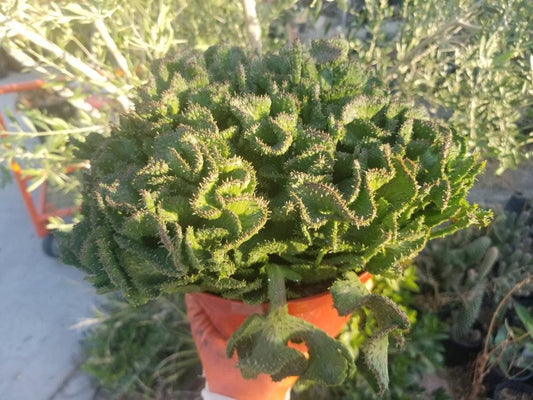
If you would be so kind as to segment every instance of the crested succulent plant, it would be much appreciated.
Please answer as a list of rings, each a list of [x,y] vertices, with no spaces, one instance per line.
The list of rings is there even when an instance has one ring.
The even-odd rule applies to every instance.
[[[328,384],[339,384],[354,370],[349,350],[317,328],[288,314],[286,300],[330,290],[340,315],[355,312],[364,307],[374,312],[378,327],[356,364],[380,392],[386,387],[388,378],[386,363],[388,334],[408,327],[408,319],[390,299],[369,293],[356,277],[358,272],[400,276],[403,263],[416,255],[429,239],[446,235],[469,225],[486,223],[487,215],[467,202],[466,195],[483,163],[467,152],[464,138],[453,130],[434,123],[409,106],[391,100],[376,80],[369,79],[359,64],[348,56],[348,44],[341,40],[315,41],[309,50],[297,44],[286,50],[250,58],[240,48],[212,47],[204,53],[187,53],[161,61],[154,67],[152,83],[140,91],[134,112],[123,116],[108,138],[92,134],[79,146],[79,157],[91,159],[91,167],[83,179],[82,218],[62,245],[64,260],[85,270],[96,287],[102,290],[120,289],[132,303],[141,303],[165,293],[203,291],[250,303],[271,302],[267,316],[252,315],[228,342],[228,355],[237,352],[241,371],[246,378],[269,372],[276,380],[292,374]],[[304,341],[309,351],[309,357],[285,345],[290,341]]]

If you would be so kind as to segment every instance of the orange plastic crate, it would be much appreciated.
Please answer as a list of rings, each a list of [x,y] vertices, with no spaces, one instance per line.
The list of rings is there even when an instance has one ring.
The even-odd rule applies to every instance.
[[[15,180],[18,186],[29,215],[36,232],[39,237],[45,237],[49,232],[46,226],[50,217],[65,217],[73,214],[76,207],[59,208],[48,201],[46,191],[47,187],[46,182],[40,186],[37,201],[35,202],[32,194],[28,192],[27,187],[28,178],[24,177],[20,166],[16,161],[12,161],[10,166]],[[34,90],[41,88],[45,82],[41,80],[32,81],[14,84],[8,84],[0,86],[0,95],[11,93],[15,93]],[[0,127],[6,131],[6,127],[0,109]]]

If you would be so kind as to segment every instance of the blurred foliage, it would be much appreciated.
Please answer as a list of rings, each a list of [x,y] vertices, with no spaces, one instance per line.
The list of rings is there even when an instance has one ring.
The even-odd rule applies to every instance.
[[[373,67],[378,75],[399,95],[425,106],[431,114],[447,121],[459,131],[469,135],[471,148],[481,151],[484,156],[496,159],[500,164],[499,173],[531,156],[531,148],[526,145],[532,142],[531,116],[533,104],[533,45],[532,38],[533,14],[529,0],[452,0],[448,1],[406,0],[389,5],[389,1],[365,1],[363,6],[353,8],[348,24],[348,35],[361,61]]]
[[[510,210],[496,209],[494,221],[486,228],[469,228],[456,233],[449,237],[430,242],[415,261],[418,269],[422,298],[417,300],[417,305],[434,312],[441,310],[452,310],[459,311],[476,305],[477,309],[470,317],[477,320],[480,315],[481,300],[485,298],[485,304],[493,310],[483,310],[489,319],[496,306],[509,291],[533,272],[533,213],[529,210],[524,210],[518,213]],[[518,294],[529,296],[533,292],[533,287],[526,284]],[[467,325],[472,326],[473,320]],[[487,320],[482,325],[487,325]]]
[[[347,36],[362,63],[371,66],[379,77],[385,80],[397,96],[424,106],[435,116],[450,123],[459,131],[468,134],[471,147],[499,163],[498,172],[514,167],[531,155],[533,120],[533,85],[531,28],[533,16],[528,0],[455,0],[440,2],[435,0],[375,1],[351,0],[341,1],[272,0],[256,2],[265,50],[282,46],[298,37],[304,41],[311,37],[339,34]],[[110,110],[121,111],[131,106],[129,98],[132,88],[145,82],[150,64],[153,60],[186,48],[204,49],[213,44],[243,45],[247,40],[241,1],[136,0],[132,2],[97,0],[75,3],[64,0],[49,2],[25,0],[6,0],[0,6],[0,45],[33,69],[40,67],[50,85],[76,107],[81,117],[62,128],[50,125],[47,137],[57,130],[56,140],[27,144],[28,136],[21,133],[39,134],[30,124],[22,127],[8,139],[0,151],[0,183],[9,177],[8,167],[10,160],[16,157],[34,180],[54,178],[58,183],[70,158],[63,150],[72,131],[84,136],[90,130],[102,132],[112,118]],[[84,100],[95,94],[104,105],[103,109],[92,108]]]
[[[182,296],[173,296],[156,300],[139,307],[133,307],[117,297],[110,296],[104,310],[97,313],[96,318],[97,324],[83,343],[87,357],[82,369],[94,377],[110,398],[116,398],[125,394],[127,399],[138,398],[159,398],[163,395],[181,399],[185,399],[185,394],[196,393],[204,386],[201,377],[201,367],[186,317],[184,302]]]
[[[90,132],[103,132],[107,131],[108,118],[101,114],[91,116],[86,111],[69,106],[68,116],[59,114],[54,110],[34,104],[20,103],[21,112],[16,119],[11,113],[3,113],[4,120],[9,121],[12,130],[4,132],[0,144],[0,187],[10,180],[9,166],[14,159],[23,167],[23,175],[31,179],[28,189],[32,191],[46,181],[49,186],[61,192],[77,192],[79,184],[79,174],[72,174],[72,169],[67,169],[66,165],[76,170],[85,166],[84,162],[74,162],[73,149],[68,142],[73,139],[82,140]],[[42,93],[46,96],[53,96],[48,89],[35,91],[36,98]],[[69,105],[69,102],[62,101],[62,105]]]
[[[488,229],[488,234],[499,249],[500,255],[499,260],[493,273],[491,290],[493,294],[494,301],[498,302],[519,282],[527,276],[533,274],[533,212],[530,210],[525,210],[519,213],[510,211],[500,211],[495,219]],[[518,294],[526,296],[533,294],[533,284],[524,287]]]
[[[451,311],[451,318],[448,322],[451,335],[454,339],[467,342],[474,340],[480,341],[480,335],[474,335],[472,329],[482,310],[482,302],[488,289],[491,272],[498,258],[499,253],[496,246],[491,246],[491,240],[488,236],[481,234],[477,238],[471,229],[460,234],[456,234],[449,240],[440,240],[429,243],[416,261],[421,284],[425,292],[421,301],[426,309],[445,314],[442,310]]]
[[[65,175],[65,166],[70,165],[72,158],[68,147],[70,138],[79,139],[92,131],[106,132],[110,121],[115,121],[119,113],[132,108],[132,90],[146,82],[151,62],[169,54],[192,48],[203,50],[214,44],[242,45],[248,43],[241,0],[224,1],[220,0],[195,1],[181,0],[141,0],[127,1],[93,0],[75,3],[65,0],[50,2],[26,0],[8,0],[0,3],[0,45],[30,69],[42,75],[48,90],[52,90],[75,107],[75,119],[52,113],[29,113],[28,107],[24,107],[24,123],[20,125],[8,115],[3,115],[14,124],[16,130],[0,141],[0,184],[9,179],[9,164],[14,158],[21,164],[25,174],[34,179],[33,189],[44,181],[51,179],[53,183],[74,187],[78,182]],[[272,0],[258,4],[257,11],[263,34],[265,49],[284,43],[284,32],[272,36],[269,26],[295,5],[296,1]],[[46,125],[44,131],[35,127],[41,123]]]

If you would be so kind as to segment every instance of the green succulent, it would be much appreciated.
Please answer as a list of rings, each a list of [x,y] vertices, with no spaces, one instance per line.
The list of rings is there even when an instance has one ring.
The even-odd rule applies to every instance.
[[[452,237],[435,241],[429,244],[417,260],[418,270],[420,281],[428,295],[423,297],[426,307],[441,309],[452,309],[452,319],[450,324],[451,334],[456,340],[464,340],[471,336],[472,329],[480,314],[483,299],[488,288],[492,271],[499,258],[499,252],[497,246],[491,246],[492,242],[489,237],[473,230],[466,230],[457,233]]]
[[[500,259],[496,267],[494,276],[492,279],[492,289],[495,302],[499,302],[509,291],[529,274],[533,271],[533,221],[531,211],[523,211],[519,213],[505,211],[497,214],[493,222],[489,227],[488,234],[500,251],[501,255]],[[533,285],[526,285],[518,294],[522,294],[526,295],[533,293]]]
[[[288,314],[286,300],[331,289],[338,312],[345,315],[366,308],[374,312],[378,327],[361,354],[358,366],[382,392],[388,383],[386,363],[388,334],[408,327],[408,319],[390,299],[369,293],[356,276],[361,271],[399,277],[404,263],[416,255],[429,239],[446,235],[469,225],[485,223],[489,215],[466,202],[466,195],[484,164],[467,152],[464,137],[453,130],[436,124],[409,106],[391,100],[385,90],[348,56],[348,44],[343,40],[314,41],[310,49],[298,45],[259,57],[248,57],[240,48],[212,47],[204,53],[187,53],[161,61],[154,67],[152,83],[140,91],[134,112],[123,116],[108,138],[94,134],[78,145],[79,157],[91,159],[91,167],[83,178],[82,218],[62,246],[64,260],[85,270],[96,287],[102,290],[120,289],[129,301],[139,304],[165,293],[203,291],[250,303],[271,302],[267,316],[252,315],[229,340],[228,355],[237,352],[242,373],[246,378],[269,372],[276,380],[291,374],[327,384],[339,384],[354,371],[351,355],[343,346],[317,328]],[[286,346],[288,341],[306,341],[310,358]]]
[[[455,339],[463,340],[471,336],[473,326],[478,322],[482,329],[487,329],[490,320],[485,320],[492,315],[496,307],[508,292],[530,274],[533,269],[533,228],[530,211],[518,213],[496,209],[494,221],[485,229],[467,229],[456,233],[449,237],[431,242],[427,246],[416,260],[420,282],[425,294],[421,296],[425,307],[451,313],[451,334]],[[530,294],[533,288],[527,284],[518,294]],[[485,308],[481,307],[485,299]]]

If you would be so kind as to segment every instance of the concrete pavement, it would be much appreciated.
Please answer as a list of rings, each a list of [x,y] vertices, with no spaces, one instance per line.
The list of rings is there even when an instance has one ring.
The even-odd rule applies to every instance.
[[[88,377],[78,370],[82,355],[80,344],[84,331],[71,327],[82,319],[93,317],[93,306],[98,302],[98,297],[90,285],[83,280],[84,274],[73,267],[64,265],[57,260],[46,256],[41,249],[41,239],[36,235],[16,184],[10,184],[4,188],[0,188],[0,400],[89,400],[94,398],[95,389]],[[13,109],[14,95],[0,95],[0,110]],[[13,74],[0,81],[0,85],[15,80],[25,80],[29,77]]]

